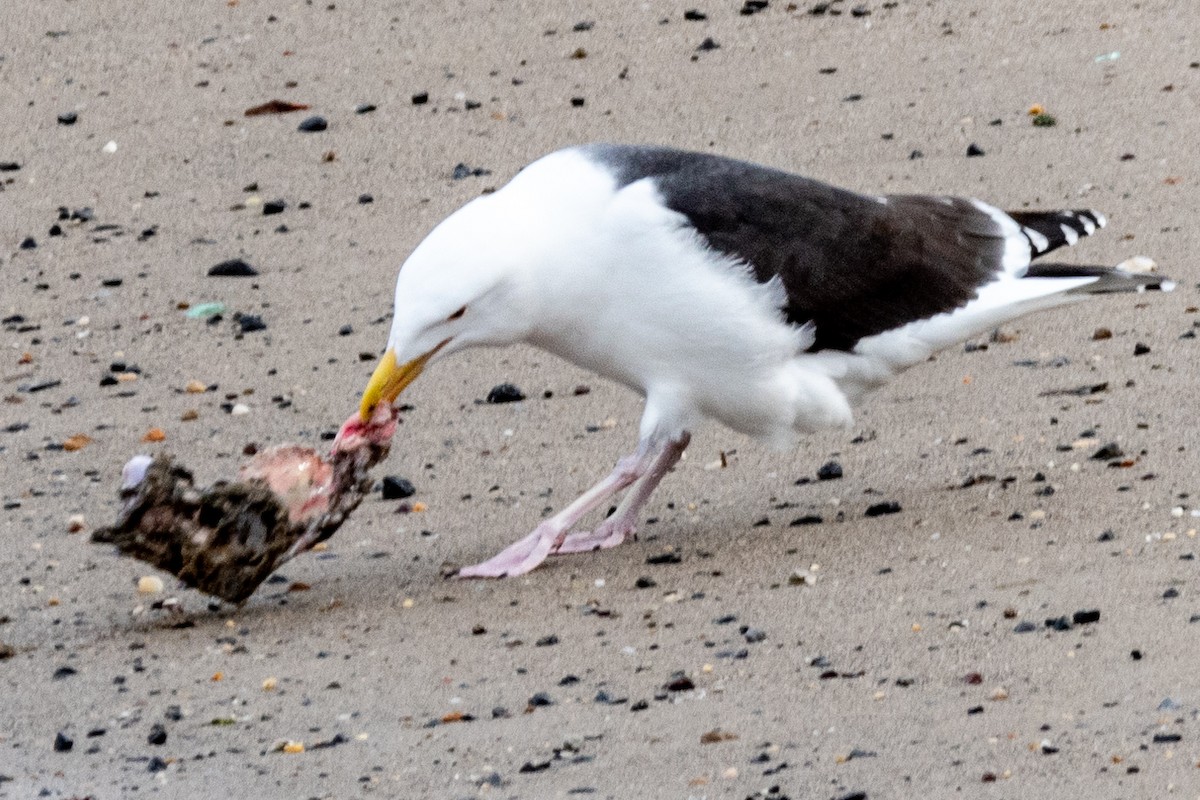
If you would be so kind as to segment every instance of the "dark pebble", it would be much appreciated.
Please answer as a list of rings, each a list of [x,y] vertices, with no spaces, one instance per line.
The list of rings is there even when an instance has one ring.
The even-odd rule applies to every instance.
[[[328,123],[326,119],[320,116],[312,116],[302,121],[298,126],[297,130],[301,132],[320,132],[328,129]]]
[[[164,712],[164,718],[170,721],[179,721],[183,719],[183,715],[181,706],[173,704],[168,706]]]
[[[579,683],[580,679],[576,676],[572,674],[567,674],[558,683],[559,686],[571,686]]]
[[[359,204],[370,204],[374,202],[374,196],[368,193],[359,194],[358,201]]]
[[[769,0],[746,0],[738,13],[744,16],[749,16],[764,10],[769,6]]]
[[[630,712],[637,712],[642,711],[648,709],[649,705],[648,701],[644,700],[640,700],[633,703],[630,707]]]
[[[1157,744],[1170,743],[1176,743],[1182,741],[1182,735],[1177,733],[1158,733],[1153,736],[1152,742]]]
[[[651,578],[647,576],[643,576],[636,579],[634,586],[638,589],[644,589],[656,587],[657,583]]]
[[[703,21],[708,18],[706,14],[696,9],[691,9],[684,12],[684,19],[688,21]]]
[[[18,162],[0,162],[0,172],[8,172],[20,170],[21,166]]]
[[[77,122],[78,116],[76,112],[65,112],[57,115],[57,124],[67,126],[73,125]]]
[[[38,245],[35,239],[32,236],[28,236],[23,239],[19,245],[20,249],[27,250],[36,249]]]
[[[696,49],[701,52],[713,51],[720,48],[720,44],[710,37],[706,37]]]
[[[413,483],[407,479],[397,476],[385,476],[382,482],[382,495],[384,500],[395,500],[404,499],[410,497],[416,493],[416,489]]]
[[[490,175],[491,171],[485,168],[479,167],[472,168],[461,162],[454,167],[451,176],[452,180],[462,180],[469,177],[478,177]]]
[[[241,259],[231,259],[219,263],[210,268],[207,274],[213,277],[250,277],[259,275],[257,270]]]
[[[663,686],[664,690],[676,692],[689,691],[694,689],[695,685],[693,681],[685,675],[676,675]]]
[[[486,398],[487,403],[492,404],[500,404],[520,401],[525,399],[525,395],[519,388],[512,384],[508,383],[503,383],[492,388],[489,392]]]
[[[975,143],[971,143],[968,147],[966,153],[967,157],[979,157],[985,155],[985,151]]]
[[[855,791],[837,798],[835,800],[868,800],[868,796],[866,792],[861,792]]]
[[[344,324],[339,328],[337,332],[339,336],[348,336],[353,334],[354,330],[351,324]]]
[[[555,703],[546,692],[538,692],[531,696],[528,702],[528,706],[533,707],[544,707],[553,705]]]
[[[822,481],[841,479],[843,476],[843,469],[839,462],[831,460],[820,467],[817,472],[817,478]]]
[[[1151,352],[1151,348],[1147,345],[1139,342],[1140,343],[1136,343],[1134,350],[1134,356],[1139,356],[1147,354]]]
[[[1122,457],[1124,452],[1116,442],[1111,442],[1102,446],[1089,457],[1095,460],[1108,460]]]
[[[53,745],[54,752],[69,752],[72,750],[74,743],[73,739],[68,736],[61,731],[56,734]]]
[[[1032,621],[1022,621],[1015,626],[1013,630],[1016,633],[1027,633],[1036,631],[1037,627]]]
[[[148,743],[152,745],[162,745],[166,743],[168,736],[165,727],[160,723],[154,723],[151,728],[147,738]]]
[[[111,375],[105,375],[99,382],[102,387],[118,385],[119,381],[115,376]]]
[[[586,101],[584,97],[575,96],[570,98],[570,102],[571,106],[576,108],[584,106]]]
[[[661,554],[647,557],[646,563],[650,565],[675,564],[681,563],[682,559],[681,554],[674,552],[669,552]]]
[[[61,666],[55,670],[52,676],[53,680],[61,680],[73,676],[77,674],[77,670],[69,666]]]
[[[519,768],[518,773],[525,774],[534,773],[544,771],[549,769],[551,765],[550,761],[536,763],[530,762],[526,762]]]
[[[167,769],[168,765],[166,761],[160,757],[154,756],[149,759],[147,766],[148,772],[155,773],[163,771]]]
[[[583,32],[591,30],[594,26],[594,21],[581,21],[574,24],[572,29],[576,32]]]
[[[1116,537],[1114,532],[1110,529],[1104,531],[1098,535],[1097,540],[1099,542],[1106,542],[1113,541]]]
[[[851,16],[858,18],[871,15],[870,9],[864,5],[853,6],[851,10]]]
[[[551,634],[540,638],[536,641],[535,646],[541,647],[557,645],[560,641],[558,635]]]
[[[264,330],[268,327],[260,315],[240,314],[235,314],[235,320],[239,327],[240,333],[246,333]]]
[[[1056,631],[1063,631],[1070,630],[1072,626],[1071,620],[1064,615],[1056,618],[1050,618],[1045,620],[1045,626]]]
[[[747,643],[758,643],[766,640],[767,636],[766,632],[760,629],[749,627],[742,631],[742,635]]]
[[[898,513],[902,510],[900,503],[893,501],[884,501],[884,502],[873,504],[866,509],[865,516],[872,517]]]
[[[412,95],[411,99],[412,105],[425,105],[429,100],[429,92],[420,92]]]
[[[355,107],[355,113],[360,115],[370,113],[377,109],[376,105],[369,103],[361,103]]]
[[[823,523],[823,519],[820,515],[810,514],[794,519],[788,524],[793,527],[821,524]]]
[[[287,205],[286,201],[280,199],[279,199],[263,203],[262,208],[262,215],[265,216],[276,215],[281,213],[286,209]]]
[[[1171,587],[1164,591],[1162,595],[1162,599],[1173,599],[1179,597],[1179,591],[1173,587]]]
[[[61,226],[56,223],[49,228],[48,233],[49,236],[54,237],[61,236],[63,233]]]
[[[505,707],[497,706],[492,709],[491,715],[493,719],[506,719],[511,717],[511,713]]]
[[[1130,651],[1130,656],[1132,660],[1137,661],[1142,660],[1143,656],[1143,652],[1139,649],[1134,649]]]
[[[1072,622],[1077,625],[1090,624],[1100,621],[1101,612],[1097,609],[1093,610],[1080,610],[1075,612],[1072,616]]]

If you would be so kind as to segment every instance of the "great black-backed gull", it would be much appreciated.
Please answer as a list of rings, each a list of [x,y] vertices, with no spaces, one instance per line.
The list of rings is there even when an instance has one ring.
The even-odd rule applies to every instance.
[[[391,404],[428,364],[467,347],[527,342],[644,394],[639,446],[596,485],[495,557],[457,573],[464,578],[524,575],[552,555],[613,547],[633,535],[641,507],[687,447],[693,426],[704,416],[779,446],[791,445],[799,434],[852,423],[852,407],[872,390],[935,352],[1023,315],[1102,293],[1172,288],[1163,277],[1115,268],[1032,262],[1105,226],[1105,216],[1092,210],[1007,212],[972,198],[909,195],[864,196],[779,170],[714,155],[665,148],[595,144],[557,151],[527,166],[500,190],[472,201],[439,224],[404,262],[396,281],[394,317],[385,354],[362,396],[361,414],[347,423],[343,436],[369,429],[377,404]],[[625,490],[616,510],[590,532],[574,530],[583,516]]]

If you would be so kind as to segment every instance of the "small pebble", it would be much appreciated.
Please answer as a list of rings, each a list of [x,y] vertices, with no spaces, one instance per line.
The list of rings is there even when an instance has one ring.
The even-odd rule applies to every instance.
[[[382,482],[382,497],[386,500],[398,500],[410,497],[416,493],[416,489],[413,483],[407,479],[399,476],[390,475],[385,477]]]
[[[280,214],[286,209],[287,205],[286,201],[279,199],[266,202],[262,204],[262,215],[267,216]]]
[[[500,404],[520,401],[525,399],[525,394],[517,387],[510,383],[503,383],[492,388],[487,395],[486,402],[490,404]]]
[[[72,751],[74,743],[73,739],[61,731],[56,734],[53,745],[53,751],[63,753]]]
[[[211,277],[251,277],[259,275],[258,271],[242,259],[231,259],[219,263],[210,268],[207,274]]]
[[[355,107],[355,113],[359,115],[370,113],[377,109],[376,105],[369,103],[361,103]]]
[[[309,133],[325,131],[328,127],[328,123],[326,119],[320,116],[312,116],[302,121],[298,126],[297,131]]]
[[[76,533],[82,531],[86,526],[86,522],[85,517],[81,514],[75,514],[70,517],[68,521],[68,533]]]
[[[817,476],[819,480],[824,481],[840,479],[843,477],[843,468],[839,462],[831,460],[820,467],[817,472]]]
[[[985,155],[985,151],[975,143],[971,143],[968,147],[966,153],[967,157],[980,157]]]
[[[412,95],[411,99],[412,105],[423,105],[429,102],[429,92],[420,92]]]
[[[67,126],[74,125],[78,119],[78,114],[75,112],[65,112],[57,115],[57,123],[60,125]]]
[[[161,723],[154,723],[151,728],[147,738],[149,744],[158,746],[166,743],[168,736],[166,729]]]
[[[164,583],[162,579],[156,576],[149,575],[139,578],[137,585],[137,591],[141,594],[156,594],[164,591]]]
[[[250,407],[243,403],[235,403],[231,409],[230,414],[236,416],[245,415],[250,413]]]

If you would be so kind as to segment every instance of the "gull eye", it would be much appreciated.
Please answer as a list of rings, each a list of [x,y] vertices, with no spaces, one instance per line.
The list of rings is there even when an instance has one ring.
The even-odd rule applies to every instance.
[[[464,305],[456,311],[449,316],[446,321],[453,321],[459,319],[464,316],[467,309],[468,308]]]

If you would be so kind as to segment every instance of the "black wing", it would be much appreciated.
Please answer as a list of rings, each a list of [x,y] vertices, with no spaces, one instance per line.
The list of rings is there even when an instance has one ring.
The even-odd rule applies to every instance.
[[[749,264],[760,282],[779,276],[787,293],[786,317],[795,324],[814,322],[816,340],[810,350],[851,350],[860,339],[963,306],[975,297],[978,287],[992,280],[1003,268],[1005,233],[998,222],[968,199],[923,196],[888,196],[884,202],[785,172],[722,157],[663,148],[601,145],[588,148],[589,155],[613,170],[621,186],[646,178],[654,179],[667,206],[686,217],[712,248]]]

